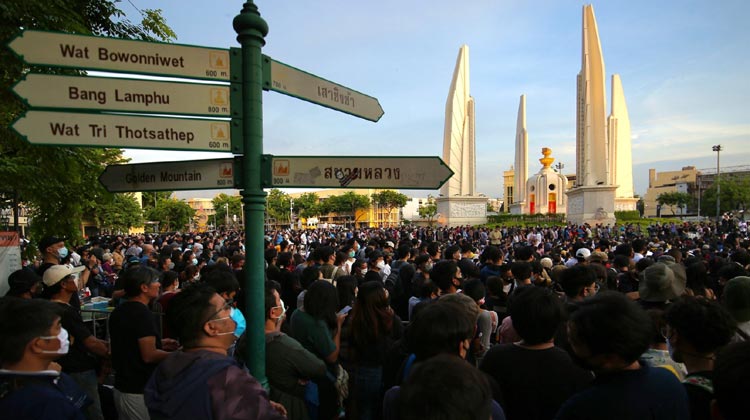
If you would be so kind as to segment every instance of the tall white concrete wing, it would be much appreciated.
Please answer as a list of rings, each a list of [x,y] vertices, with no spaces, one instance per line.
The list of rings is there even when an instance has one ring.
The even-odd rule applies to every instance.
[[[521,203],[526,200],[525,194],[526,190],[526,181],[528,178],[528,134],[526,124],[526,99],[525,95],[521,95],[518,111],[515,144],[515,160],[514,164],[515,168],[514,185],[514,202]]]
[[[605,69],[594,11],[592,5],[584,5],[583,10],[582,55],[582,63],[581,70],[578,75],[577,98],[576,167],[576,186],[609,185],[613,182],[609,170],[609,150],[607,137]]]
[[[440,192],[444,197],[463,196],[475,196],[476,177],[475,164],[476,158],[475,154],[474,101],[470,94],[469,71],[469,49],[467,45],[463,45],[459,51],[451,84],[446,104],[443,151],[443,159],[450,168],[454,171],[454,175],[441,188]]]
[[[611,81],[611,113],[608,119],[609,138],[611,170],[614,184],[618,186],[615,197],[618,198],[632,198],[634,195],[633,187],[631,131],[628,112],[625,98],[620,77],[618,74],[613,74]]]

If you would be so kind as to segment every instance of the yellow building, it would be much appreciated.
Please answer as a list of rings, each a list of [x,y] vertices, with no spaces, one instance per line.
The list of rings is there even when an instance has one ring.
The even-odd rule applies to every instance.
[[[325,215],[320,215],[316,218],[311,218],[307,222],[307,227],[312,228],[320,226],[329,226],[333,225],[351,227],[381,227],[398,226],[400,223],[400,212],[398,208],[392,209],[389,215],[388,209],[374,205],[371,201],[370,207],[365,210],[358,210],[353,217],[349,214],[330,213]],[[348,192],[353,192],[360,195],[364,195],[371,199],[371,195],[385,190],[381,189],[332,189],[328,190],[320,190],[314,192],[322,203],[329,197],[342,195]],[[306,193],[293,193],[288,195],[293,199],[297,198]]]
[[[669,171],[657,173],[655,169],[649,169],[649,186],[644,198],[644,217],[657,217],[657,198],[661,193],[680,192],[687,193],[692,195],[696,185],[696,181],[700,173],[694,166],[687,166],[678,171]],[[689,213],[688,209],[682,209],[674,208],[675,215]],[[661,209],[661,216],[671,215],[670,208]]]

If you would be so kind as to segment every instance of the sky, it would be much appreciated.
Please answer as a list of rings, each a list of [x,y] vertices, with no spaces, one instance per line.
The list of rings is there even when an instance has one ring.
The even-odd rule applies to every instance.
[[[502,172],[512,165],[519,95],[527,95],[527,126],[529,134],[529,175],[540,169],[541,147],[550,147],[567,174],[575,173],[576,74],[580,71],[582,2],[565,0],[467,0],[463,2],[436,0],[386,0],[376,1],[329,0],[305,1],[257,0],[256,4],[270,28],[263,52],[274,59],[377,98],[385,112],[377,124],[274,92],[264,92],[264,153],[282,155],[381,156],[414,155],[439,157],[442,153],[445,105],[458,51],[463,44],[469,45],[471,95],[475,98],[477,191],[493,198],[502,197]],[[664,171],[692,165],[700,169],[715,169],[716,157],[711,145],[722,144],[721,167],[750,164],[750,151],[744,146],[750,142],[750,33],[747,29],[750,5],[747,0],[676,0],[654,1],[631,0],[594,3],[608,83],[613,72],[621,75],[631,123],[635,194],[645,195],[649,167]],[[138,15],[134,7],[159,9],[178,37],[176,43],[220,48],[239,47],[231,21],[242,8],[243,1],[164,0],[134,0],[120,5],[133,20]],[[227,157],[219,153],[127,151],[133,163]],[[181,197],[211,197],[213,192],[180,192]],[[424,196],[435,191],[403,191],[409,195]]]

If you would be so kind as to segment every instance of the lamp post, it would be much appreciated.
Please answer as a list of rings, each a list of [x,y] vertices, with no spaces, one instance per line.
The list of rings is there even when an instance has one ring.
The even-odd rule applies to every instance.
[[[294,228],[293,227],[293,211],[294,199],[292,198],[290,198],[290,217],[289,221],[290,225],[290,229]]]
[[[229,207],[228,203],[229,202],[225,203],[225,229],[228,229],[229,225],[229,212],[228,207]]]
[[[716,212],[717,224],[721,222],[720,205],[720,153],[722,149],[721,145],[714,145],[711,150],[717,153],[717,163],[716,184],[717,188]]]

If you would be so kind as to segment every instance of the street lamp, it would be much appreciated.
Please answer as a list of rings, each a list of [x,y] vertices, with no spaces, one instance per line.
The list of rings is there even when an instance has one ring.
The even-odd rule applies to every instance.
[[[720,153],[722,149],[721,145],[714,145],[711,150],[717,153],[717,170],[716,177],[717,193],[716,210],[717,224],[721,222],[720,207]]]
[[[229,218],[228,203],[229,202],[225,203],[225,211],[226,209],[225,218],[225,229],[228,229],[229,225]]]

